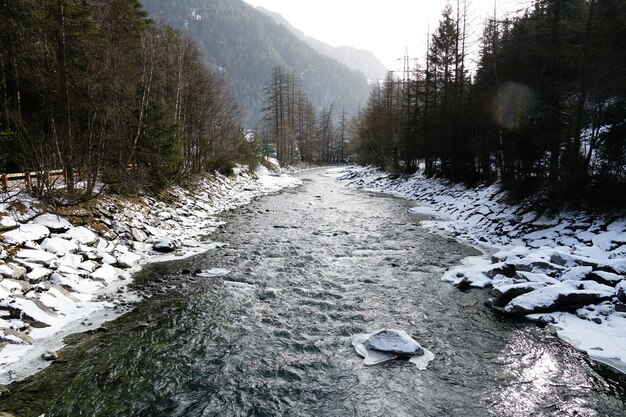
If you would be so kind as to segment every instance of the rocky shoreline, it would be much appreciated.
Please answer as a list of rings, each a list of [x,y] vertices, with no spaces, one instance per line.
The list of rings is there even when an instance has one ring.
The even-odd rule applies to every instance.
[[[531,201],[515,205],[507,204],[505,193],[496,185],[471,188],[418,174],[403,178],[397,178],[370,167],[350,167],[339,178],[351,188],[383,192],[416,201],[420,205],[410,210],[420,219],[422,224],[435,232],[449,234],[473,244],[488,248],[492,256],[471,257],[464,260],[463,264],[444,272],[442,279],[465,291],[471,288],[490,288],[490,297],[485,304],[503,313],[521,317],[547,324],[548,330],[594,359],[626,374],[626,216],[622,213],[600,215],[584,212],[537,213]]]
[[[139,297],[127,289],[133,273],[149,262],[179,259],[215,248],[216,244],[208,240],[207,236],[223,223],[217,217],[219,213],[247,204],[259,196],[300,185],[300,181],[288,175],[273,173],[261,166],[254,174],[239,166],[230,178],[217,174],[201,178],[188,187],[172,187],[161,194],[158,198],[146,195],[135,198],[126,198],[104,195],[82,206],[57,208],[55,212],[27,194],[21,193],[0,205],[0,383],[5,384],[24,377],[47,365],[45,360],[54,360],[66,334],[93,329],[128,310]]]

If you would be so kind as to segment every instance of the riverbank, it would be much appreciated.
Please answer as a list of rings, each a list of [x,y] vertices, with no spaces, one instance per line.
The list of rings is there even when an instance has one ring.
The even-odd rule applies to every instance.
[[[290,176],[269,171],[262,166],[253,173],[244,168],[236,168],[232,177],[217,174],[201,178],[188,187],[171,187],[157,198],[149,196],[126,198],[104,195],[79,207],[58,207],[55,213],[24,192],[0,206],[0,385],[24,378],[46,366],[42,354],[53,360],[62,346],[62,340],[66,335],[82,331],[96,331],[103,323],[127,311],[139,297],[128,290],[132,274],[148,263],[182,258],[214,249],[216,244],[208,240],[208,235],[224,224],[218,218],[219,213],[247,204],[257,197],[300,185],[300,181]]]
[[[529,201],[515,205],[507,204],[506,195],[497,185],[470,188],[417,174],[404,178],[396,178],[370,167],[350,167],[337,177],[353,189],[383,192],[416,201],[416,207],[411,209],[423,225],[435,232],[447,234],[476,245],[489,247],[490,256],[466,258],[461,265],[448,270],[442,278],[464,290],[474,287],[491,289],[491,298],[485,301],[497,311],[544,323],[561,339],[584,352],[593,359],[626,374],[626,246],[626,218],[623,214],[599,215],[583,212],[538,213]]]

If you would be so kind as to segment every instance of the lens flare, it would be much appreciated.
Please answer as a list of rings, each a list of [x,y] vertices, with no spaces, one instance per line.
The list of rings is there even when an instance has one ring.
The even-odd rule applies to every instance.
[[[522,126],[530,111],[536,103],[536,95],[532,89],[524,85],[514,82],[505,82],[500,88],[492,103],[492,113],[496,123],[508,129],[513,130],[517,129]]]

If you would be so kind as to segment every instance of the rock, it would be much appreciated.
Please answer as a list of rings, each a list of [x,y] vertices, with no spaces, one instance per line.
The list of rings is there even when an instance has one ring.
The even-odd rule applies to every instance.
[[[179,246],[176,240],[172,238],[168,237],[165,237],[158,239],[153,242],[153,248],[156,252],[165,253],[169,253],[175,251]]]
[[[83,245],[90,246],[94,244],[98,241],[98,237],[95,233],[83,226],[76,227],[72,227],[62,235],[62,237],[76,241]]]
[[[502,275],[506,277],[511,278],[515,277],[516,271],[515,265],[509,264],[504,264],[503,266],[492,269],[486,272],[486,275],[492,278],[493,278],[498,275]]]
[[[352,342],[352,344],[359,355],[363,356],[365,365],[373,365],[402,357],[409,358],[410,362],[416,365],[418,369],[422,370],[426,369],[428,363],[434,359],[434,354],[428,350],[424,349],[414,340],[403,331],[387,329],[371,334],[366,334],[358,335]],[[378,350],[370,347],[372,345],[384,349],[391,349],[387,351]],[[407,352],[416,352],[411,354]]]
[[[164,220],[169,220],[173,218],[173,217],[172,213],[165,211],[158,213],[158,215],[159,219]]]
[[[101,266],[101,267],[97,269],[91,274],[91,278],[96,280],[100,280],[106,282],[110,282],[114,280],[118,275],[118,271],[112,265],[106,264]]]
[[[558,265],[543,261],[532,260],[526,259],[522,259],[514,262],[513,263],[515,267],[516,271],[520,271],[536,273],[553,274],[561,272],[564,268]]]
[[[565,281],[538,289],[534,291],[516,297],[512,300],[504,307],[504,312],[523,315],[537,313],[545,313],[559,311],[572,311],[589,304],[598,304],[604,301],[611,299],[615,293],[615,289],[592,281]]]
[[[65,232],[73,226],[67,220],[59,216],[52,214],[43,214],[33,219],[32,223],[42,225],[48,228],[51,232],[56,233],[61,233]]]
[[[42,359],[46,361],[53,361],[58,359],[59,358],[59,354],[57,352],[53,351],[47,351],[41,354]]]
[[[115,264],[118,268],[122,268],[124,269],[128,268],[132,268],[138,265],[139,261],[141,260],[141,256],[138,255],[131,252],[127,252],[121,254],[116,257],[116,264]]]
[[[4,232],[12,230],[18,228],[19,224],[12,216],[8,216],[4,215],[0,217],[0,232]]]
[[[626,279],[624,276],[613,273],[602,271],[594,271],[587,274],[583,279],[586,280],[590,280],[606,285],[614,286],[621,282],[622,280]]]
[[[52,253],[60,257],[61,257],[67,254],[72,254],[77,252],[79,248],[77,244],[71,241],[58,237],[52,237],[50,238],[46,238],[41,244],[41,248],[48,252]]]
[[[19,280],[24,279],[28,271],[24,267],[13,264],[5,264],[0,266],[0,276],[8,279]]]
[[[132,229],[131,227],[131,234],[134,240],[139,242],[143,242],[147,240],[148,238],[147,234],[142,230],[133,227]]]
[[[15,258],[23,260],[27,262],[39,264],[45,266],[49,266],[58,259],[55,254],[41,250],[25,249],[21,249],[16,253]]]
[[[53,271],[47,268],[41,267],[37,267],[27,274],[27,278],[30,284],[34,284],[42,282],[47,280]]]
[[[382,352],[394,354],[401,356],[421,355],[423,354],[423,350],[419,343],[412,338],[405,332],[401,330],[389,329],[384,329],[370,335],[364,343],[365,348]]]
[[[619,301],[623,302],[621,303],[626,303],[626,279],[616,286],[616,295]]]
[[[78,265],[78,269],[84,270],[88,272],[94,272],[100,265],[96,262],[92,260],[88,260],[83,262]]]
[[[537,282],[524,282],[526,283],[509,284],[511,285],[494,286],[490,294],[496,297],[492,302],[493,307],[505,307],[510,301],[519,296],[547,286],[545,283]]]
[[[17,331],[13,329],[5,328],[0,328],[0,341],[7,342],[10,344],[14,344],[33,345],[34,341],[31,337],[22,332]]]
[[[552,253],[550,259],[550,263],[565,267],[586,266],[590,266],[596,268],[598,264],[591,259],[569,254],[560,251],[556,251]]]
[[[50,230],[46,227],[42,225],[34,224],[22,224],[19,228],[6,232],[3,234],[6,240],[13,244],[22,245],[28,241],[39,242],[46,238],[50,236]]]

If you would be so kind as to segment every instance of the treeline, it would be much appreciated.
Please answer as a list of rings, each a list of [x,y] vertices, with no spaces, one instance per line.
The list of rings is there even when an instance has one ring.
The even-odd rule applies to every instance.
[[[322,162],[344,162],[350,157],[347,119],[346,112],[342,109],[341,113],[335,114],[333,104],[317,112],[304,90],[300,79],[284,68],[279,66],[274,69],[270,80],[266,82],[264,89],[265,100],[262,110],[261,132],[264,143],[275,148],[278,159],[284,163],[291,163],[295,161]]]
[[[495,16],[485,24],[478,66],[473,76],[468,72],[466,3],[458,0],[456,9],[446,6],[436,31],[430,36],[426,62],[406,74],[402,80],[390,75],[371,95],[368,104],[354,121],[360,161],[398,172],[412,172],[423,166],[426,173],[469,183],[498,180],[515,195],[524,196],[543,191],[542,195],[560,201],[623,204],[626,199],[626,3],[621,0],[538,0],[522,16],[498,21]]]
[[[241,113],[231,94],[228,80],[211,72],[206,68],[196,43],[170,27],[149,20],[137,0],[22,0],[1,2],[2,16],[0,23],[0,92],[1,108],[0,131],[0,172],[65,170],[68,195],[74,199],[91,196],[97,181],[102,180],[116,191],[132,191],[142,187],[157,189],[178,180],[182,175],[226,167],[239,155],[251,155],[250,145],[244,141],[241,129]],[[40,175],[35,189],[44,195],[54,186],[45,175]]]

